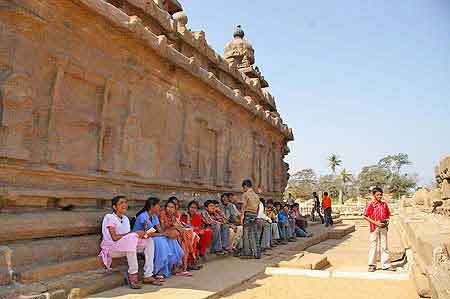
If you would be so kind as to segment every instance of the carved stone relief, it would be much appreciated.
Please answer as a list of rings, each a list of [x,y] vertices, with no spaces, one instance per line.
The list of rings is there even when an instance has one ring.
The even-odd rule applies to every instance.
[[[33,108],[32,106],[35,95],[35,90],[31,84],[32,80],[26,73],[16,73],[7,70],[0,73],[0,156],[20,160],[29,160],[31,154],[32,130]]]

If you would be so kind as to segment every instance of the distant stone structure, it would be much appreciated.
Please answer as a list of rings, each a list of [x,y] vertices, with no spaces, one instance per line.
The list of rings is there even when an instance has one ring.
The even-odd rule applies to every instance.
[[[286,186],[288,165],[282,160],[288,152],[287,143],[294,138],[292,132],[283,122],[277,110],[274,97],[267,91],[268,84],[256,66],[253,47],[244,37],[244,31],[238,26],[230,43],[225,46],[225,60],[209,46],[203,31],[193,32],[187,27],[188,19],[178,1],[110,0],[91,0],[9,1],[1,0],[0,29],[0,180],[4,207],[42,206],[53,205],[55,198],[78,205],[96,205],[118,193],[126,194],[131,199],[141,200],[150,194],[164,196],[175,193],[182,198],[191,198],[196,193],[201,199],[225,191],[241,191],[240,182],[248,177],[263,189],[266,197],[280,198]]]
[[[266,198],[281,199],[287,183],[289,166],[283,159],[290,152],[287,145],[293,138],[293,132],[282,120],[277,110],[275,99],[268,91],[268,84],[256,66],[253,47],[244,37],[243,29],[238,26],[233,41],[226,45],[224,59],[208,45],[204,31],[193,31],[188,28],[188,18],[177,0],[0,0],[0,298],[46,293],[52,298],[75,298],[124,284],[120,273],[108,273],[100,269],[96,256],[99,250],[99,229],[103,215],[110,210],[110,199],[117,194],[127,195],[131,208],[130,217],[150,194],[165,199],[174,194],[185,203],[192,199],[203,200],[217,197],[221,192],[242,192],[241,181],[250,177]]]
[[[441,196],[442,200],[449,200],[450,198],[450,156],[446,156],[448,157],[443,158],[435,168],[435,176],[438,184],[439,184],[441,191]]]

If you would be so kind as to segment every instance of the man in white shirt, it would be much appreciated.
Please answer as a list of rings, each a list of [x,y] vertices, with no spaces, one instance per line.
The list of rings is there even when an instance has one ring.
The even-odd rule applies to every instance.
[[[262,236],[260,241],[261,243],[261,248],[263,251],[267,250],[271,250],[272,230],[272,221],[265,213],[264,199],[261,198],[260,200],[257,217],[259,220],[262,226]],[[267,253],[264,254],[268,255]]]

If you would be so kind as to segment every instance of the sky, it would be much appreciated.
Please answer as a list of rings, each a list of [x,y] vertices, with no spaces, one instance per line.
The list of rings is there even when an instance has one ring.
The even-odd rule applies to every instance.
[[[223,56],[223,46],[231,40],[235,25],[240,24],[255,50],[256,63],[269,83],[270,92],[276,97],[277,107],[284,121],[293,129],[295,141],[288,143],[291,151],[286,160],[290,165],[291,173],[306,168],[312,168],[319,174],[328,174],[327,157],[333,153],[339,155],[345,168],[355,175],[366,165],[372,165],[387,154],[407,153],[414,164],[404,170],[417,173],[423,185],[430,183],[433,177],[433,169],[440,159],[450,154],[450,0],[404,0],[400,1],[384,0],[371,1],[367,0],[316,0],[312,1],[294,0],[276,1],[270,0],[233,0],[221,1],[187,0],[181,1],[189,20],[188,27],[195,31],[205,30],[208,43]]]

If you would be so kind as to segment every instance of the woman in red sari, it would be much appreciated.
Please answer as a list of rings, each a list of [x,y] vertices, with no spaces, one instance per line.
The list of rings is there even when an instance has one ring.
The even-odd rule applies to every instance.
[[[166,205],[165,210],[160,212],[159,219],[164,231],[174,231],[177,235],[177,240],[179,243],[185,254],[182,259],[182,271],[175,274],[175,275],[180,276],[192,276],[192,274],[187,271],[189,265],[191,269],[195,269],[195,266],[197,254],[197,250],[199,239],[198,235],[194,233],[193,229],[189,228],[185,228],[177,217],[179,215],[176,210],[176,204],[170,198]]]
[[[206,251],[208,248],[213,236],[213,231],[209,228],[205,228],[205,224],[203,221],[202,214],[198,213],[199,205],[197,201],[191,201],[188,205],[188,212],[181,216],[181,221],[185,224],[191,226],[196,234],[200,237],[199,246],[199,254],[201,257],[205,255]]]

